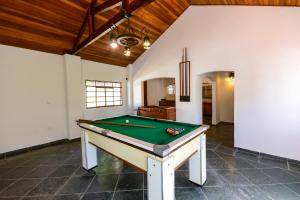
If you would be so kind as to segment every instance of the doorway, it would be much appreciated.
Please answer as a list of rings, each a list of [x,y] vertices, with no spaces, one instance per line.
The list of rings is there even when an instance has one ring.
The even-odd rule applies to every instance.
[[[204,124],[212,125],[208,132],[207,136],[226,146],[232,147],[234,144],[234,80],[234,72],[216,71],[218,72],[212,72],[206,73],[201,75],[202,98],[202,120]]]

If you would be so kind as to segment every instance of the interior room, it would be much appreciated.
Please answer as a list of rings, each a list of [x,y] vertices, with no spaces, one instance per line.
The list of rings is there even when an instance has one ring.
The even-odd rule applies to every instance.
[[[2,0],[0,6],[0,200],[190,200],[217,200],[221,199],[276,200],[300,199],[300,95],[298,91],[300,71],[300,1],[277,1],[171,0]]]
[[[139,107],[137,111],[137,116],[151,117],[161,119],[172,120],[176,120],[176,108],[175,103],[176,105],[175,97],[176,93],[175,88],[175,78],[157,78],[155,79],[147,80],[143,81],[142,86],[143,106]]]

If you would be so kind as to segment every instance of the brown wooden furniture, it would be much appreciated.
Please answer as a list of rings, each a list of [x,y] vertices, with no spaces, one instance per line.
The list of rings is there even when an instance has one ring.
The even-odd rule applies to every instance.
[[[175,120],[176,120],[176,108],[174,107],[156,106],[142,106],[144,107],[139,107],[137,113],[138,116],[151,117],[160,119]]]
[[[203,115],[211,116],[212,114],[212,103],[210,102],[203,102]]]
[[[175,100],[171,100],[161,99],[159,102],[159,106],[162,106],[175,107]]]

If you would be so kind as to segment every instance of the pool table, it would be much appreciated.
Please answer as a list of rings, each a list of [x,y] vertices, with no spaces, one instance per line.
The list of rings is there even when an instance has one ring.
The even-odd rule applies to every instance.
[[[174,194],[174,176],[175,170],[183,164],[187,160],[189,160],[189,180],[199,185],[203,185],[206,180],[206,139],[205,132],[209,127],[205,125],[198,125],[158,119],[136,116],[125,115],[117,117],[99,120],[105,123],[134,124],[134,125],[153,126],[150,128],[146,128],[114,125],[110,124],[101,124],[77,123],[82,129],[81,141],[82,145],[82,160],[83,168],[89,170],[97,166],[97,147],[115,156],[147,173],[148,195],[148,200],[171,200],[175,199]],[[181,134],[174,136],[166,133],[166,128],[183,128],[184,130]]]

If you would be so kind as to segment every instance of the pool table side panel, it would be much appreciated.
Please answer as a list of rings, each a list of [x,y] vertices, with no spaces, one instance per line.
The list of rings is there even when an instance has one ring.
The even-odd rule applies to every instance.
[[[123,143],[105,136],[98,134],[88,130],[85,131],[88,137],[89,142],[110,153],[121,159],[126,161],[134,165],[142,170],[147,171],[147,159],[151,154]]]
[[[187,143],[176,150],[169,155],[168,154],[168,158],[170,156],[174,157],[174,167],[176,168],[182,164],[185,161],[192,155],[199,151],[198,147],[199,147],[200,140],[200,136],[197,136],[192,140]]]
[[[171,152],[178,148],[184,144],[188,142],[195,137],[205,133],[209,127],[208,125],[204,125],[200,127],[185,135],[184,135],[176,140],[168,144],[168,146],[171,148],[167,150],[170,152]],[[169,152],[163,152],[165,154]]]
[[[140,148],[159,156],[162,157],[166,156],[195,137],[205,132],[209,127],[210,126],[204,125],[202,126],[185,135],[184,135],[176,140],[166,145],[154,145],[150,143],[137,139],[121,134],[108,130],[89,124],[84,123],[80,123],[80,127],[91,131],[96,133],[97,134],[112,138],[113,139],[111,140],[116,139],[129,144]]]

